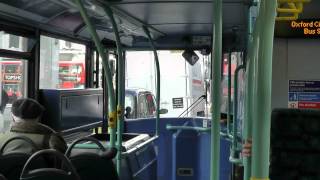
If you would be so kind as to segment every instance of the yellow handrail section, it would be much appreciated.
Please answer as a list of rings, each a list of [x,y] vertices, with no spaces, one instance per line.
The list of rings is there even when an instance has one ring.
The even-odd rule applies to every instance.
[[[312,1],[310,0],[278,0],[278,6],[277,11],[278,15],[276,18],[277,21],[285,21],[296,20],[299,18],[299,14],[303,12],[304,3],[308,3]],[[281,16],[281,13],[285,13],[286,15],[285,16]],[[290,15],[288,16],[287,14],[291,14],[291,17]]]

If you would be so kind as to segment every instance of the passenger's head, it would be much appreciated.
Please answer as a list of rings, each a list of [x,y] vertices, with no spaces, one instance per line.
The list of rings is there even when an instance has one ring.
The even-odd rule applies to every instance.
[[[12,111],[13,120],[16,122],[27,121],[33,122],[37,122],[40,120],[43,113],[45,109],[43,106],[33,99],[29,98],[21,98],[23,99],[19,99],[13,102],[11,111]]]

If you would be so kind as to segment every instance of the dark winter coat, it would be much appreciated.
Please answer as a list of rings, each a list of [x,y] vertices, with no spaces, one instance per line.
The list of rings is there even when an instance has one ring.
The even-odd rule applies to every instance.
[[[11,128],[10,131],[3,134],[0,134],[0,147],[2,147],[5,142],[9,139],[16,136],[25,136],[32,140],[37,146],[40,149],[51,149],[49,148],[55,149],[63,153],[66,151],[67,147],[66,143],[62,137],[60,135],[50,128],[40,123],[32,122],[20,122],[18,123],[14,123]],[[8,144],[5,149],[4,152],[10,152],[14,151],[18,152],[33,153],[35,150],[28,143],[24,142],[21,140],[15,140]]]

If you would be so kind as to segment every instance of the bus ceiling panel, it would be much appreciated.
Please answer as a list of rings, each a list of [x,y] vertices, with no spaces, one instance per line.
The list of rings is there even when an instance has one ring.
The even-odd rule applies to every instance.
[[[66,11],[66,7],[61,6],[54,3],[51,3],[46,0],[4,0],[0,0],[1,3],[4,4],[14,7],[22,11],[31,12],[40,16],[47,18],[49,18],[53,16],[62,11]]]
[[[84,23],[73,1],[67,0],[12,0],[8,1],[0,0],[0,14],[14,22],[18,22],[18,24],[23,24],[46,31],[50,33],[62,32],[75,37],[79,36],[84,28]],[[102,7],[97,4],[91,4],[89,0],[84,2],[88,12],[88,13],[98,29],[107,31],[108,32],[113,31],[108,17],[105,13]],[[115,12],[115,19],[118,24],[120,33],[124,36],[145,36],[141,25],[139,26],[127,20],[123,15],[120,18]],[[156,36],[160,34],[151,29],[150,31]],[[89,38],[90,34],[82,33],[88,35],[80,38]]]
[[[191,3],[195,2],[200,3],[210,3],[213,1],[211,0],[108,0],[113,4],[130,4],[147,3],[175,3],[180,2]],[[223,3],[226,4],[247,4],[251,1],[249,0],[223,0]]]
[[[72,13],[69,13],[67,9],[63,6],[59,6],[54,3],[47,2],[45,5],[44,2],[40,0],[30,1],[14,0],[12,1],[4,1],[6,3],[0,2],[0,14],[4,15],[7,19],[17,23],[18,24],[26,24],[29,26],[51,32],[55,29],[60,29],[60,31],[66,31],[71,32],[69,31],[78,26],[76,23],[79,22],[79,18],[78,21],[74,21],[76,16],[72,16]]]
[[[167,36],[161,37],[155,41],[155,45],[157,49],[163,50],[170,49],[189,49],[200,50],[204,48],[211,47],[211,45],[212,41],[211,36],[193,36],[189,38],[186,38],[186,36],[180,35],[176,35],[170,36],[171,35]],[[245,40],[246,36],[246,32],[243,32],[239,33],[239,42],[235,43],[234,39],[228,33],[224,33],[223,44],[223,51],[226,52],[230,51],[231,49],[234,51],[242,51],[246,46]],[[133,45],[134,49],[150,49],[150,47],[148,43],[149,42],[144,39],[146,38],[137,38],[133,41]]]
[[[189,38],[186,38],[186,36],[178,35],[169,36],[171,35],[167,36],[165,36],[158,38],[155,42],[155,44],[156,48],[160,50],[165,49],[202,49],[206,47],[210,47],[211,45],[211,36],[193,36]],[[144,38],[136,38],[133,42],[132,46],[136,49],[150,49],[150,46],[148,41]]]
[[[179,2],[175,3],[145,3],[131,4],[127,4],[113,5],[123,11],[127,13],[135,16],[135,17],[157,29],[157,25],[176,24],[189,24],[188,26],[203,24],[207,24],[212,23],[212,3],[199,3],[191,2],[187,3],[183,2]],[[223,17],[224,18],[223,22],[229,24],[244,24],[246,21],[246,11],[244,5],[240,4],[224,4]],[[165,31],[158,29],[162,32],[169,33]]]
[[[210,23],[212,18],[209,14],[213,14],[211,12],[212,6],[211,8],[211,3],[171,3],[167,4],[161,3],[150,4],[146,3],[147,4],[139,4],[117,5],[116,7],[126,12],[131,14],[140,19],[148,24],[155,24],[178,23]]]
[[[117,24],[118,24],[123,43],[127,45],[132,45],[133,40],[145,35],[141,26],[148,25],[154,39],[160,38],[164,35],[182,34],[203,35],[210,35],[212,26],[212,5],[211,1],[162,1],[150,1],[145,0],[135,4],[120,4],[112,6]],[[37,28],[50,33],[58,34],[62,34],[69,37],[78,37],[81,39],[88,39],[90,36],[79,13],[77,8],[72,0],[0,0],[0,14],[9,19],[20,24],[25,24],[32,27]],[[109,39],[114,40],[113,30],[108,17],[105,13],[102,6],[107,4],[105,0],[84,0],[87,11],[99,31],[100,39]],[[224,24],[232,25],[245,24],[246,20],[243,1],[238,0],[226,0],[224,3]],[[134,1],[124,0],[120,2],[138,2]],[[151,3],[141,3],[143,2],[153,2]]]
[[[179,35],[183,34],[187,36],[190,35],[190,36],[195,35],[208,35],[212,33],[212,26],[211,22],[210,24],[205,23],[203,24],[171,24],[153,25],[153,26],[161,31],[171,35]]]
[[[42,16],[29,11],[12,6],[4,3],[0,2],[0,11],[3,15],[16,18],[18,21],[20,18],[22,22],[24,18],[25,19],[28,19],[39,22],[44,22],[48,20],[48,18]]]
[[[120,9],[115,6],[111,6],[114,16],[117,21],[118,26],[124,30],[129,31],[127,32],[132,32],[132,35],[144,36],[146,37],[143,27],[144,26],[148,27],[151,34],[153,38],[157,38],[164,35],[165,34],[161,32],[151,26],[150,26],[133,15]],[[88,5],[92,7],[94,7],[101,6],[101,7],[110,5],[110,3],[106,3],[106,1],[104,0],[85,0],[90,3]]]
[[[48,25],[56,26],[69,31],[78,32],[76,31],[81,25],[82,27],[83,21],[79,13],[75,13],[65,12],[59,15],[52,18],[48,21]]]
[[[194,36],[192,37],[200,38],[200,40],[195,40],[195,42],[199,41],[201,43],[191,43],[189,44],[184,41],[185,37],[179,36],[171,37],[173,36],[164,36],[166,37],[159,38],[156,42],[156,48],[160,50],[175,49],[189,49],[200,50],[206,48],[211,47],[211,36]],[[234,40],[230,37],[232,36],[225,35],[223,39],[223,51],[225,52],[229,52],[230,50],[235,51],[243,51],[246,47],[245,39],[246,35],[245,33],[241,33],[240,41],[238,43],[234,43]],[[132,47],[134,50],[139,49],[150,49],[148,42],[144,41],[137,41],[137,40],[133,42]]]
[[[112,27],[109,18],[102,7],[107,4],[102,3],[98,0],[85,0],[83,1],[89,15],[98,28],[103,29],[104,29],[109,32],[112,31]],[[142,29],[143,24],[132,17],[128,16],[124,13],[114,8],[113,10],[115,19],[118,25],[119,31],[124,34],[128,35],[139,36],[145,36],[145,35]],[[73,1],[67,0],[49,0],[52,2],[58,4],[64,5],[65,7],[69,7],[69,11],[72,12],[78,12],[78,10],[76,6]],[[162,35],[161,33],[153,29],[149,29],[155,37]],[[73,30],[77,32],[77,33],[81,33],[82,28],[77,27],[77,28]],[[63,14],[55,18],[65,18]],[[80,14],[79,17],[81,18]]]
[[[113,32],[109,32],[104,29],[100,30],[97,28],[98,29],[97,31],[98,35],[102,41],[103,40],[105,39],[115,41],[115,37]],[[121,43],[127,46],[132,46],[132,41],[133,43],[134,36],[129,36],[124,34],[120,34]],[[89,32],[87,28],[84,28],[78,35],[82,37],[90,37],[90,36]]]

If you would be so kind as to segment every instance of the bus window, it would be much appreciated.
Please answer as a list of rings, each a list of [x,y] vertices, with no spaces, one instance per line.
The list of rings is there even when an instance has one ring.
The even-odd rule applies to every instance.
[[[234,78],[234,74],[236,67],[241,63],[237,62],[239,61],[237,57],[238,52],[233,52],[231,55],[231,77],[228,76],[228,70],[229,66],[228,62],[229,54],[224,54],[223,59],[223,64],[222,75],[223,73],[222,82],[222,97],[221,108],[221,112],[227,113],[228,111],[228,81],[230,77],[231,79],[231,105],[230,110],[232,114],[233,112],[233,94]]]
[[[3,31],[0,31],[0,42],[3,42],[1,43],[0,44],[0,48],[3,49],[10,50],[14,51],[27,52],[28,48],[28,38],[11,34],[9,34]]]
[[[40,63],[40,89],[63,89],[84,88],[85,84],[85,54],[86,50],[85,45],[70,42],[66,41],[45,36],[41,36]]]
[[[103,68],[102,59],[100,55],[99,54],[99,58],[97,58],[98,53],[96,52],[98,51],[94,51],[94,57],[93,55],[94,61],[94,69],[93,74],[94,72],[93,81],[94,87],[101,88],[104,86],[102,85],[104,80],[103,71],[104,71]],[[109,66],[111,73],[113,77],[114,79],[115,77],[116,67],[115,63],[116,61],[116,57],[113,52],[109,52],[108,56],[109,62]]]
[[[4,131],[8,130],[12,121],[11,110],[11,105],[13,101],[19,98],[23,97],[27,95],[28,65],[28,61],[21,58],[15,58],[1,57],[0,55],[0,68],[1,72],[0,81],[0,86],[2,91],[0,94],[1,109],[0,110],[0,132],[4,132]],[[30,46],[30,42],[28,38],[7,33],[8,32],[0,31],[0,49],[5,50],[9,50],[13,52],[28,52],[28,43]]]

